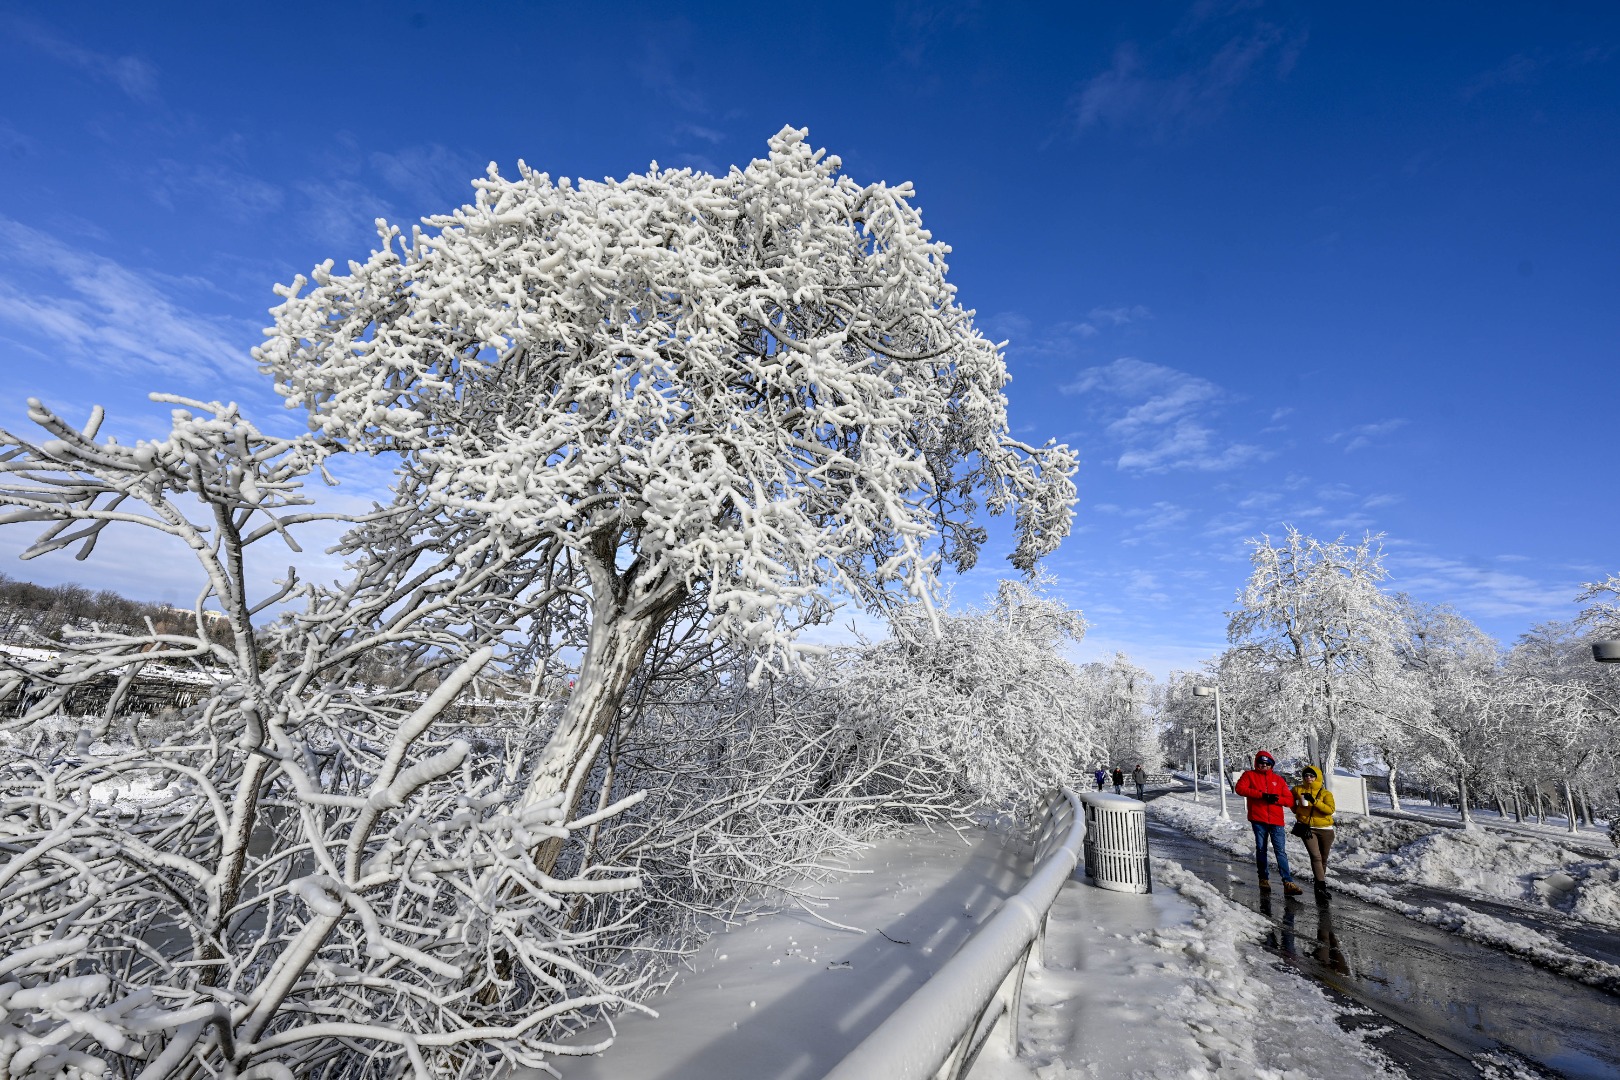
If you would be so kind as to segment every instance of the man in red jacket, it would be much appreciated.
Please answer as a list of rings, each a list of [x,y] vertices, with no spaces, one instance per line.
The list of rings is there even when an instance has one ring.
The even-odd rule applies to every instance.
[[[1304,891],[1292,879],[1286,851],[1286,833],[1283,807],[1293,805],[1295,799],[1287,782],[1274,771],[1274,758],[1262,749],[1255,756],[1253,769],[1244,772],[1237,782],[1235,792],[1247,800],[1248,816],[1255,839],[1259,888],[1262,893],[1269,893],[1271,889],[1268,872],[1267,851],[1268,837],[1275,852],[1286,895],[1299,895]]]

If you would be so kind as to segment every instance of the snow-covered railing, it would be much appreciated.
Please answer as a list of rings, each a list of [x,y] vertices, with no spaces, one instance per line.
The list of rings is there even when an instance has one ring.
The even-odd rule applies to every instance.
[[[1012,1052],[1016,1052],[1021,992],[1026,967],[1038,954],[1050,908],[1078,862],[1085,824],[1077,796],[1066,788],[1050,797],[1035,842],[1035,870],[1022,891],[1009,898],[961,947],[953,957],[829,1073],[825,1080],[959,1080],[967,1073],[1001,1016],[1007,1016],[1006,1032]]]

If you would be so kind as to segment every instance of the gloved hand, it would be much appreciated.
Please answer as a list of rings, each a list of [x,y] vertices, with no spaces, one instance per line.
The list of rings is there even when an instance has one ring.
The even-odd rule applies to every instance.
[[[1312,805],[1314,800],[1309,794],[1303,794],[1298,797],[1300,803],[1305,806],[1308,807]]]
[[[1262,802],[1268,804],[1277,804],[1279,801],[1279,796],[1275,793],[1267,793],[1262,796]]]

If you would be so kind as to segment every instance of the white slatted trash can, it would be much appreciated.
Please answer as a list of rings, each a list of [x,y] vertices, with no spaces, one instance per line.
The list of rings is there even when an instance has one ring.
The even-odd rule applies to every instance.
[[[1080,795],[1085,814],[1084,865],[1086,878],[1097,887],[1115,892],[1144,893],[1152,892],[1144,803],[1126,796],[1097,792],[1087,792]]]

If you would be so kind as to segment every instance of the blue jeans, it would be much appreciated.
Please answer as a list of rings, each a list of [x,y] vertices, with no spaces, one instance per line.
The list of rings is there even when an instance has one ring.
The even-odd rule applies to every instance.
[[[1268,836],[1275,853],[1282,880],[1289,883],[1292,879],[1286,849],[1287,831],[1283,825],[1273,825],[1251,821],[1256,847],[1255,860],[1260,878],[1268,878],[1267,843]]]

